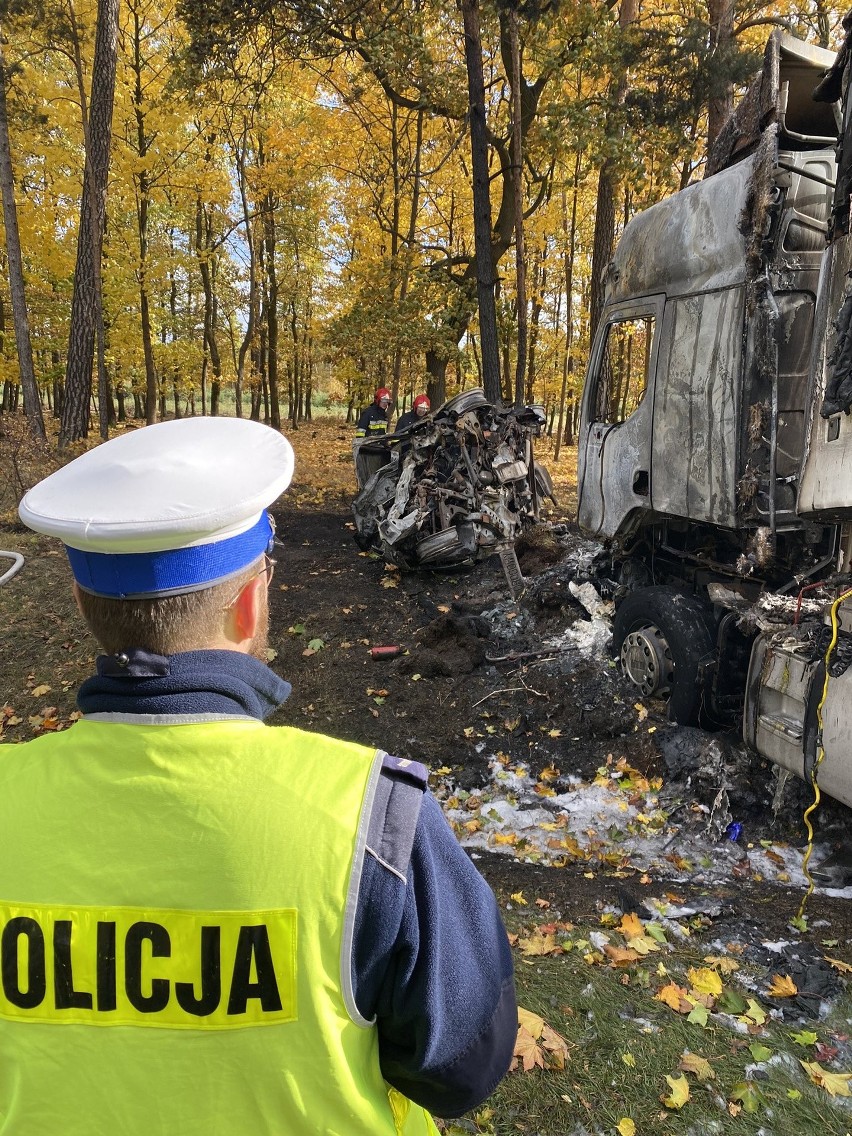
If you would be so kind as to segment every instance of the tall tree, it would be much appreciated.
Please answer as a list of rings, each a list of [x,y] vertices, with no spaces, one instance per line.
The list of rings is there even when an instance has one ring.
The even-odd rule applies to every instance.
[[[7,94],[8,76],[3,49],[3,33],[0,29],[0,182],[11,298],[20,378],[23,391],[25,413],[30,430],[35,436],[44,439],[46,435],[35,375],[26,296],[10,143],[7,107]]]
[[[594,337],[603,307],[606,269],[612,256],[615,234],[615,198],[619,177],[617,156],[608,153],[599,172],[595,216],[595,226],[592,267],[590,336]],[[635,23],[638,17],[638,0],[621,0],[618,23],[622,33]],[[615,113],[624,104],[628,90],[628,73],[623,68],[615,78],[612,102]]]
[[[707,143],[708,149],[712,146],[733,110],[733,100],[734,86],[728,62],[733,47],[734,27],[734,0],[707,0],[709,23],[709,52],[712,76],[708,110]]]
[[[59,437],[60,448],[87,435],[89,426],[89,407],[98,300],[96,259],[101,258],[106,212],[106,197],[110,159],[116,71],[119,0],[98,0],[96,37],[89,112],[89,147],[86,151],[71,321],[69,334],[64,396]]]
[[[514,224],[516,259],[517,352],[514,391],[514,401],[516,405],[522,405],[525,393],[525,374],[528,343],[528,331],[524,226],[523,165],[522,79],[521,54],[517,7],[512,3],[506,17],[509,31],[512,108],[511,120],[512,126],[511,150],[512,154],[512,176],[514,207]]]
[[[490,401],[497,402],[500,398],[500,368],[495,296],[496,273],[492,252],[492,229],[488,159],[488,138],[478,1],[474,0],[459,0],[464,26],[465,56],[468,79],[470,138],[471,150],[477,299],[480,329],[480,346],[485,394]],[[443,391],[433,390],[432,394],[442,395]]]

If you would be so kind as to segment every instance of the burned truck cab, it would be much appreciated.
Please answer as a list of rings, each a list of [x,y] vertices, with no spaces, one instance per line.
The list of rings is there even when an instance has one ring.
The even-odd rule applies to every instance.
[[[623,668],[644,695],[668,697],[671,716],[687,722],[741,708],[752,632],[744,635],[737,608],[823,568],[833,557],[836,528],[798,511],[806,433],[808,386],[821,272],[835,184],[839,114],[836,102],[815,102],[811,95],[836,56],[776,31],[768,39],[763,66],[709,154],[705,178],[638,215],[627,225],[608,270],[605,306],[593,342],[581,409],[578,472],[578,521],[583,532],[604,542],[611,553],[617,608],[613,644]],[[734,597],[727,609],[718,602],[722,594]]]
[[[777,32],[770,39],[764,71],[712,154],[707,177],[635,217],[626,228],[608,270],[606,302],[592,349],[581,409],[578,522],[587,533],[628,547],[639,533],[647,541],[661,538],[641,530],[663,526],[671,530],[709,526],[701,540],[741,553],[744,533],[766,524],[776,531],[800,525],[796,511],[796,485],[803,449],[806,387],[818,282],[834,185],[837,125],[832,106],[811,102],[811,91],[835,56]]]

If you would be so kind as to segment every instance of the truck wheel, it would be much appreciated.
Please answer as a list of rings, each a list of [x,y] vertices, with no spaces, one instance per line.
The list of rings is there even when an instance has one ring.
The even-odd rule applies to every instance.
[[[702,715],[707,684],[702,673],[702,665],[714,652],[715,634],[711,608],[694,596],[676,587],[656,586],[638,589],[627,596],[617,610],[613,628],[613,652],[619,660],[623,674],[647,697],[667,699],[669,720],[685,725],[696,724]]]

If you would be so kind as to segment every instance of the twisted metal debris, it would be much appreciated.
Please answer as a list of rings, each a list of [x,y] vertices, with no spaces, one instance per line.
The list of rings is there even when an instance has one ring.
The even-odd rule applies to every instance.
[[[361,491],[352,503],[359,546],[379,549],[388,561],[405,570],[469,563],[510,548],[525,525],[536,522],[541,499],[552,496],[552,484],[547,471],[533,460],[533,439],[539,435],[544,422],[541,412],[531,407],[501,407],[487,401],[480,387],[452,398],[432,414],[401,433],[354,443],[356,471]]]

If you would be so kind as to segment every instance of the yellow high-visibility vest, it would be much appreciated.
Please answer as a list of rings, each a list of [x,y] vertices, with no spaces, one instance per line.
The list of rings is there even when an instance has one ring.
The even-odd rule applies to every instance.
[[[357,745],[249,720],[208,720],[154,725],[83,719],[66,731],[0,750],[0,1135],[21,1136],[424,1136],[438,1131],[427,1113],[387,1085],[380,1074],[376,1028],[356,1010],[350,972],[352,932],[371,801],[381,766],[381,754]]]

